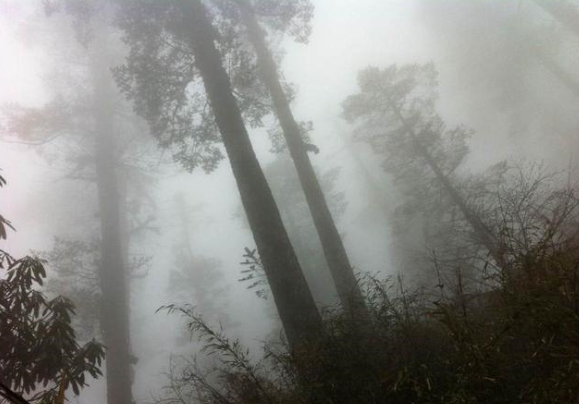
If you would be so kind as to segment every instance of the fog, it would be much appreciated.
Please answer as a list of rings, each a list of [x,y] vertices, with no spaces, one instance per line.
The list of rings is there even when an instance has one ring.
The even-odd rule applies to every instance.
[[[366,307],[375,307],[366,280],[398,279],[411,290],[425,290],[428,302],[446,277],[462,269],[478,293],[497,288],[495,280],[483,286],[489,265],[499,272],[523,253],[501,254],[505,231],[507,196],[496,206],[491,189],[514,196],[501,162],[529,178],[542,169],[551,189],[567,187],[575,199],[579,140],[579,1],[551,0],[567,10],[567,18],[534,0],[441,0],[222,0],[153,2],[142,0],[0,0],[0,174],[5,180],[0,214],[14,226],[0,242],[0,250],[18,258],[30,254],[45,261],[46,281],[36,287],[51,298],[60,294],[71,299],[77,308],[71,324],[81,345],[94,339],[106,347],[101,376],[88,378],[77,395],[66,376],[37,377],[31,390],[3,372],[12,362],[0,356],[0,382],[33,403],[44,389],[66,388],[66,400],[79,403],[244,402],[275,402],[242,397],[225,386],[221,401],[196,389],[168,390],[171,367],[189,375],[184,359],[199,355],[198,369],[213,369],[217,356],[204,357],[211,340],[190,316],[193,312],[249,352],[248,362],[257,361],[282,339],[291,352],[314,335],[313,329],[338,313],[353,321],[356,329],[368,330]],[[261,26],[266,54],[260,52],[251,27],[252,18]],[[535,217],[560,211],[537,201]],[[392,286],[393,296],[405,296],[402,286]],[[215,53],[224,69],[211,66]],[[346,399],[366,403],[362,395]]]

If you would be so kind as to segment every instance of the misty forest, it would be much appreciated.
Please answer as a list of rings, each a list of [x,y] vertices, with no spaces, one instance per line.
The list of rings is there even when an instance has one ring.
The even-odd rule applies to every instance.
[[[579,404],[579,0],[0,0],[0,404]]]

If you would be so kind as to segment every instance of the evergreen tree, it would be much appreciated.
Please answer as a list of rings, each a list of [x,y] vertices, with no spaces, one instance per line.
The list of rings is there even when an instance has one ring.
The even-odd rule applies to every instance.
[[[449,232],[448,225],[456,230],[467,227],[470,240],[479,246],[483,246],[493,259],[495,265],[502,266],[503,260],[495,231],[486,221],[477,205],[478,194],[484,189],[480,182],[469,186],[456,174],[468,153],[467,139],[472,132],[464,126],[448,127],[436,112],[437,88],[437,72],[432,64],[421,65],[391,66],[385,69],[368,68],[359,73],[359,93],[348,97],[344,103],[344,118],[355,125],[355,137],[370,144],[374,151],[382,157],[385,170],[391,174],[407,199],[402,211],[407,216],[416,216],[418,212],[426,224],[422,229],[431,232],[422,239],[431,240],[447,240],[443,235]],[[461,219],[457,221],[457,213]]]

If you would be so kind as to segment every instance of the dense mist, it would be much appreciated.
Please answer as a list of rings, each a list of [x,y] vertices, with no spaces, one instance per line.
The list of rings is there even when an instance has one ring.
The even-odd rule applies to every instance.
[[[579,403],[579,176],[579,2],[572,0],[88,0],[0,0],[0,281],[0,402],[24,404],[236,403]]]

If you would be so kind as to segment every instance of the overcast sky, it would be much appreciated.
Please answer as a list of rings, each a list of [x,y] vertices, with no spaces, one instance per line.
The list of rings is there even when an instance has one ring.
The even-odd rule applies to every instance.
[[[341,101],[356,88],[356,72],[368,64],[383,65],[398,62],[428,60],[424,39],[419,27],[412,23],[414,16],[413,2],[408,0],[359,0],[354,3],[350,0],[317,0],[313,34],[308,45],[288,43],[283,69],[286,77],[298,87],[298,96],[295,106],[296,116],[302,120],[313,120],[315,129],[313,137],[323,152],[315,158],[318,165],[332,167],[339,156],[333,153],[343,147],[336,136],[345,126],[339,117]],[[44,100],[40,50],[25,34],[31,23],[27,16],[42,4],[36,0],[0,0],[0,103],[19,103],[38,106]],[[11,185],[4,191],[10,198],[2,198],[3,213],[20,227],[19,237],[13,237],[11,243],[20,246],[19,240],[27,239],[27,246],[42,245],[46,235],[39,234],[51,229],[42,225],[48,218],[38,217],[46,213],[46,209],[35,209],[39,197],[38,190],[50,185],[53,175],[47,175],[48,165],[27,148],[3,143],[0,147],[0,164]],[[230,193],[234,186],[228,164],[222,164],[222,168],[209,179],[200,174],[194,176],[198,186],[207,187],[206,200],[219,202],[210,204],[217,209],[225,208],[224,204],[235,205]],[[261,142],[261,134],[254,142],[264,164],[270,159],[267,142]],[[42,200],[46,204],[51,203],[50,197]]]
[[[424,27],[424,10],[419,10],[420,2],[433,0],[312,0],[316,7],[312,35],[308,45],[285,42],[286,55],[282,67],[285,76],[298,90],[294,111],[298,120],[312,120],[314,125],[312,140],[322,151],[311,158],[321,172],[338,166],[342,168],[338,189],[345,191],[348,204],[346,213],[339,226],[344,233],[346,246],[357,269],[373,272],[394,273],[389,261],[390,235],[387,221],[379,219],[370,222],[362,220],[367,195],[353,161],[343,140],[349,129],[340,117],[342,100],[357,90],[356,77],[358,71],[369,65],[384,67],[394,63],[436,62],[440,72],[443,116],[473,125],[479,131],[472,140],[472,164],[482,167],[518,152],[541,157],[563,150],[560,161],[566,165],[579,144],[560,144],[558,138],[534,137],[504,140],[505,124],[500,118],[468,115],[469,108],[480,100],[469,96],[468,89],[457,88],[452,76],[455,66],[440,51],[440,41],[435,31]],[[201,172],[190,174],[171,172],[158,183],[159,221],[162,232],[150,250],[156,252],[156,264],[165,270],[169,264],[173,246],[172,231],[180,226],[172,200],[175,192],[183,192],[192,206],[202,206],[193,218],[195,230],[191,236],[195,251],[223,260],[223,269],[232,284],[239,278],[239,262],[243,247],[252,247],[254,243],[242,220],[235,218],[239,211],[238,193],[228,162],[223,162],[218,170],[209,176]],[[10,185],[0,191],[0,213],[11,220],[19,231],[9,237],[8,244],[15,254],[25,253],[29,249],[48,248],[60,222],[78,221],[80,227],[92,212],[85,212],[82,206],[63,206],[58,190],[69,186],[59,173],[28,147],[0,142],[0,166]],[[35,27],[28,16],[41,8],[41,0],[0,0],[0,104],[13,103],[40,106],[44,100],[42,49],[26,33]],[[263,322],[264,305],[241,286],[232,295],[234,302],[232,316],[245,319],[240,336],[250,338],[255,325]],[[262,131],[257,131],[251,137],[263,165],[273,160],[269,143]],[[150,297],[159,290],[164,274],[159,271],[150,274],[146,283],[137,284],[142,296]],[[136,339],[137,348],[167,360],[167,352],[148,351],[157,339],[152,333]],[[141,303],[135,317],[146,318],[164,301],[158,295]],[[142,393],[159,381],[158,374],[141,371],[138,387]],[[369,158],[364,161],[387,192],[391,193],[377,162]],[[369,156],[363,145],[357,145],[359,156]],[[567,108],[576,108],[575,100],[561,103]],[[145,357],[139,369],[148,369]],[[92,192],[87,187],[77,193]],[[162,325],[155,330],[164,331]]]
[[[285,43],[286,55],[282,67],[286,78],[297,86],[298,95],[293,109],[298,120],[311,120],[314,124],[313,141],[321,148],[321,153],[313,158],[314,164],[323,171],[338,166],[342,167],[340,187],[345,191],[349,206],[341,227],[347,229],[345,241],[356,263],[362,268],[372,271],[388,268],[387,259],[388,232],[386,223],[374,222],[375,232],[359,224],[358,218],[365,196],[342,139],[349,129],[340,117],[341,104],[345,97],[356,90],[356,75],[359,70],[369,65],[384,67],[393,63],[436,62],[440,72],[443,116],[457,119],[457,123],[473,124],[479,131],[472,140],[474,152],[470,158],[479,166],[484,166],[522,150],[529,155],[545,156],[545,150],[556,149],[544,138],[523,137],[505,142],[502,117],[478,117],[465,114],[467,103],[478,102],[455,85],[453,79],[453,62],[443,58],[436,30],[426,30],[424,10],[419,10],[421,2],[413,0],[314,0],[316,11],[309,45]],[[57,172],[28,148],[3,142],[0,146],[0,165],[11,185],[2,191],[1,212],[12,220],[20,231],[8,241],[17,248],[44,248],[51,239],[56,222],[71,215],[70,211],[59,209],[58,193],[48,192],[52,187],[64,186]],[[26,35],[34,26],[26,16],[40,8],[41,0],[0,0],[0,103],[40,104],[44,99],[43,93],[41,48]],[[238,195],[228,163],[224,162],[216,173],[208,176],[200,172],[173,176],[160,184],[162,194],[169,200],[174,192],[186,189],[190,199],[204,206],[207,217],[214,217],[221,224],[203,232],[204,249],[217,256],[227,255],[239,249],[239,244],[251,242],[251,237],[239,222],[229,220],[239,208]],[[257,131],[252,137],[260,159],[264,165],[273,159],[263,132]],[[219,242],[226,225],[229,234],[238,232],[240,239],[227,245]],[[575,150],[576,148],[554,142],[562,149]],[[569,151],[560,161],[566,163],[572,157]],[[368,168],[377,168],[376,162],[367,161]],[[452,91],[452,97],[444,97],[445,91]],[[47,218],[47,211],[54,214]],[[364,146],[358,145],[362,153]]]

